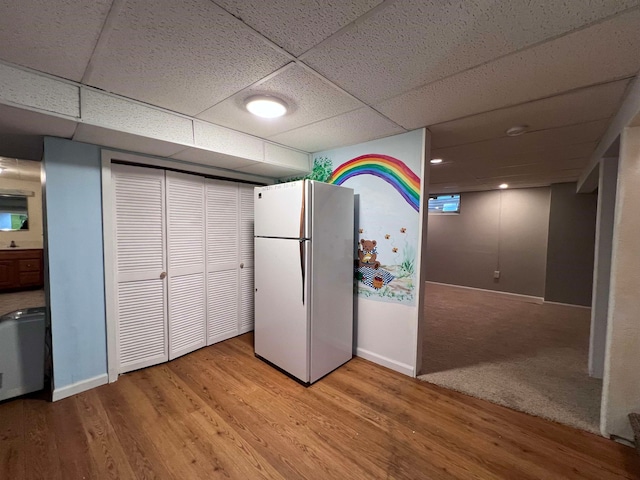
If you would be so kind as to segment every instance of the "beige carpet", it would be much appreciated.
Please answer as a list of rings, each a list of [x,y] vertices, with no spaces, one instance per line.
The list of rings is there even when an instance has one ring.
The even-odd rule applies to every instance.
[[[516,297],[486,292],[432,284],[426,284],[425,339],[423,346],[423,374],[419,379],[525,412],[599,434],[599,418],[602,381],[587,376],[590,317],[590,309],[548,304],[538,304]]]
[[[45,306],[45,295],[44,290],[30,290],[28,291],[24,291],[12,293],[0,293],[0,316],[20,309]]]

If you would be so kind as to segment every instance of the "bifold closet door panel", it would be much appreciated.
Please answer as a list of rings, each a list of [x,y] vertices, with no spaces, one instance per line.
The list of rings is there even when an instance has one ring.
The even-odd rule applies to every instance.
[[[205,178],[198,176],[167,171],[166,177],[167,237],[168,273],[168,315],[169,337],[169,359],[176,358],[206,345],[206,296],[205,277],[206,273],[205,252]]]
[[[166,282],[164,278],[166,269],[165,246],[165,171],[123,165],[113,164],[111,168],[113,204],[113,230],[115,273],[115,301],[118,372],[123,373],[167,361],[168,357]]]
[[[208,345],[239,335],[239,282],[238,275],[240,259],[239,248],[239,197],[237,184],[229,182],[213,180],[208,180],[206,185],[207,233],[206,251],[207,255],[207,341]]]
[[[254,217],[254,186],[246,185],[239,185],[240,212],[240,260],[241,264],[240,275],[240,315],[239,334],[245,333],[254,329]]]

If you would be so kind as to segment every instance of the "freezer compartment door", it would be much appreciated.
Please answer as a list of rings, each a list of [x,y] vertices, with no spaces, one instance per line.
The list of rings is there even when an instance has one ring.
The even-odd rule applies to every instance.
[[[313,212],[312,221],[313,239],[311,287],[311,296],[310,381],[312,383],[351,359],[353,347],[353,284],[354,280],[353,267],[354,235],[354,195],[352,189],[323,183],[313,182],[312,207]]]
[[[295,240],[264,238],[255,238],[255,353],[304,382],[309,382],[309,305],[307,288],[308,282],[307,259],[310,241],[301,242]]]
[[[254,206],[255,212],[254,235],[261,237],[276,237],[295,238],[308,237],[306,226],[307,205],[309,200],[309,181],[297,181],[288,183],[272,185],[264,187],[255,187],[254,192]]]

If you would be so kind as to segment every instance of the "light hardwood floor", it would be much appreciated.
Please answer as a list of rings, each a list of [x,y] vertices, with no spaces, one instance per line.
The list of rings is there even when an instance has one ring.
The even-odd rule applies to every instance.
[[[602,479],[640,478],[640,464],[634,450],[605,439],[415,380],[357,358],[307,389],[255,358],[250,333],[158,366],[123,375],[117,382],[52,404],[28,397],[0,404],[0,479],[166,478],[193,479],[229,478],[234,479],[272,478],[285,479],[446,479],[450,478],[479,479]]]

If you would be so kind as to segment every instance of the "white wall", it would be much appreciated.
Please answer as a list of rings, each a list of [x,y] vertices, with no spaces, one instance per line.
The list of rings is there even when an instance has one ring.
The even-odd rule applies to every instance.
[[[8,178],[3,178],[0,174],[0,189],[24,190],[34,192],[34,196],[28,197],[29,230],[8,232],[0,231],[0,248],[4,248],[13,240],[19,247],[29,247],[41,249],[43,245],[43,226],[42,203],[42,189],[40,181],[27,181]]]
[[[615,214],[615,206],[618,169],[618,158],[610,158],[601,160],[599,168],[599,179],[596,230],[594,265],[594,273],[591,318],[589,360],[589,375],[598,378],[603,378],[605,357],[607,323],[611,269],[611,254]]]
[[[611,280],[609,301],[606,358],[605,362],[601,416],[601,431],[605,436],[614,435],[631,440],[633,435],[627,416],[630,412],[640,412],[640,220],[640,133],[640,127],[626,128],[622,133],[612,249]]]
[[[415,275],[413,279],[413,300],[408,302],[358,293],[355,302],[355,350],[357,355],[407,375],[416,376],[418,366],[418,327],[422,314],[423,279],[421,275],[421,251],[418,243],[415,254]],[[359,177],[353,177],[343,184],[353,189],[358,198],[359,225],[364,231],[356,234],[356,238],[377,239],[378,259],[384,268],[393,263],[394,254],[393,245],[400,245],[398,255],[404,238],[400,228],[387,228],[388,223],[380,219],[395,216],[402,221],[407,233],[417,233],[416,242],[420,242],[425,209],[418,212],[407,207],[399,193],[393,190],[375,175],[365,174]],[[359,156],[390,156],[402,161],[417,175],[421,177],[421,186],[428,185],[428,168],[424,169],[425,151],[428,147],[428,132],[423,129],[357,145],[315,153],[313,158],[324,157],[331,159],[334,168]],[[423,191],[420,196],[424,198]]]

